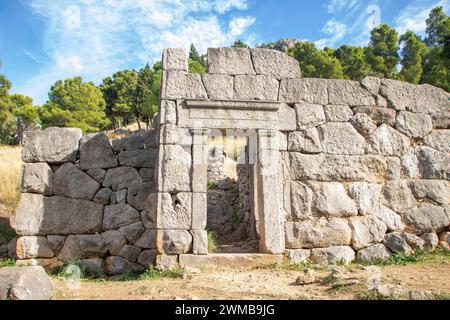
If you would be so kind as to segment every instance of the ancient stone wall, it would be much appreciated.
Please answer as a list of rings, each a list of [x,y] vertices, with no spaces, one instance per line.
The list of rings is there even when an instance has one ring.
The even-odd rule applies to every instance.
[[[78,129],[50,129],[30,136],[24,145],[24,175],[22,185],[23,199],[12,223],[20,236],[16,247],[21,259],[57,257],[64,260],[106,257],[107,272],[115,273],[146,264],[157,256],[156,264],[162,268],[202,263],[209,258],[206,227],[207,207],[208,137],[216,135],[246,136],[248,140],[251,187],[251,211],[255,219],[260,253],[280,256],[286,254],[294,263],[309,259],[319,262],[385,259],[394,251],[408,253],[421,248],[433,248],[450,233],[450,114],[449,93],[428,85],[413,85],[398,81],[368,77],[361,82],[303,78],[297,61],[280,52],[264,49],[221,48],[208,50],[208,74],[188,74],[186,53],[181,49],[164,50],[161,98],[156,131],[132,138],[110,145],[104,134],[82,137]],[[152,175],[150,171],[154,167],[154,189],[150,188]]]
[[[16,253],[19,265],[36,264],[54,268],[66,261],[79,261],[87,267],[99,273],[116,274],[132,270],[143,270],[155,261],[157,253],[154,231],[146,227],[146,221],[141,219],[144,214],[147,198],[154,189],[154,170],[157,153],[157,135],[151,131],[138,133],[126,138],[112,141],[112,146],[105,133],[92,134],[83,136],[80,129],[62,128],[49,128],[42,131],[36,131],[27,136],[23,144],[22,157],[24,163],[21,185],[22,198],[11,222],[19,237],[16,243]]]

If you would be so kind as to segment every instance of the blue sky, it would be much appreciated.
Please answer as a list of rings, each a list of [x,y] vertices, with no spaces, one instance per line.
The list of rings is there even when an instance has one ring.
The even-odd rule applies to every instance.
[[[161,57],[162,49],[166,47],[188,47],[193,42],[202,53],[209,47],[228,46],[236,39],[241,39],[252,45],[274,41],[286,37],[312,41],[321,47],[326,46],[337,47],[344,43],[358,45],[367,45],[371,28],[380,23],[388,23],[400,32],[409,29],[423,35],[427,14],[435,5],[442,5],[449,15],[449,0],[208,0],[0,0],[0,58],[2,65],[0,69],[13,83],[12,92],[20,92],[31,96],[38,105],[46,101],[49,88],[56,80],[79,75],[98,84],[105,77],[123,68],[139,68],[147,62],[152,63]]]

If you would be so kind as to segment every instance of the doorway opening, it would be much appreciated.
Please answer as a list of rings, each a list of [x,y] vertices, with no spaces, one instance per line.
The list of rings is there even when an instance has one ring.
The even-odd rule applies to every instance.
[[[258,253],[258,238],[256,230],[256,222],[253,203],[253,175],[254,165],[249,162],[249,139],[245,136],[234,136],[224,135],[220,132],[209,137],[208,144],[208,160],[207,173],[208,179],[207,202],[207,228],[212,246],[211,250],[217,253]]]

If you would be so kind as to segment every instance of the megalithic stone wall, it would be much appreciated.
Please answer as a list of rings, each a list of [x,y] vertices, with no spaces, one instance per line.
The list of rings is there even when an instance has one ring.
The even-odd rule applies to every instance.
[[[16,253],[19,265],[36,264],[52,268],[69,261],[80,261],[88,269],[99,274],[105,273],[112,275],[134,270],[143,270],[156,261],[156,252],[155,229],[147,228],[148,222],[143,218],[148,196],[155,189],[154,171],[157,154],[157,135],[155,131],[140,132],[126,138],[112,141],[112,146],[105,133],[91,134],[83,136],[80,129],[64,128],[50,128],[33,132],[26,137],[23,143],[22,155],[23,165],[21,185],[22,199],[11,220],[11,224],[19,235],[16,244]]]
[[[163,268],[207,262],[208,247],[206,227],[207,209],[207,171],[208,137],[222,135],[232,129],[232,135],[248,136],[249,142],[249,159],[253,159],[251,174],[252,213],[256,221],[261,253],[275,255],[286,254],[294,263],[310,259],[318,263],[360,260],[386,259],[393,252],[411,253],[415,250],[448,244],[450,237],[450,108],[449,93],[429,85],[414,85],[398,81],[369,77],[359,81],[302,78],[298,61],[282,53],[265,49],[220,48],[208,50],[208,73],[201,75],[188,73],[186,54],[182,48],[164,50],[160,106],[155,132],[144,132],[110,144],[104,133],[82,137],[80,130],[51,128],[33,133],[26,138],[23,148],[22,200],[12,220],[13,225],[20,237],[17,241],[17,254],[21,262],[52,265],[65,261],[81,260],[95,269],[105,262],[105,271],[110,274],[141,269],[152,262]]]

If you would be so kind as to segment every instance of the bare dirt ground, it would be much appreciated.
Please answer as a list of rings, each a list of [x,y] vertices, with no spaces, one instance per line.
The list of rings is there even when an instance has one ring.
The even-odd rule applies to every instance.
[[[282,300],[350,300],[367,298],[368,289],[367,284],[373,273],[369,272],[366,267],[358,266],[347,267],[344,275],[358,280],[358,284],[331,289],[333,284],[327,284],[322,281],[330,275],[330,269],[316,270],[316,279],[322,282],[303,286],[296,285],[295,281],[302,271],[287,270],[279,267],[260,269],[233,271],[198,271],[187,273],[180,279],[165,279],[121,282],[107,281],[92,281],[82,280],[79,289],[70,289],[65,279],[53,278],[55,286],[53,299],[126,300],[161,300],[174,299],[193,300],[202,299],[213,300],[220,299],[269,300],[273,299]],[[441,299],[448,299],[450,291],[450,260],[436,262],[401,266],[392,266],[380,267],[381,273],[381,280],[383,284],[396,285],[411,290],[424,290],[433,292]]]

